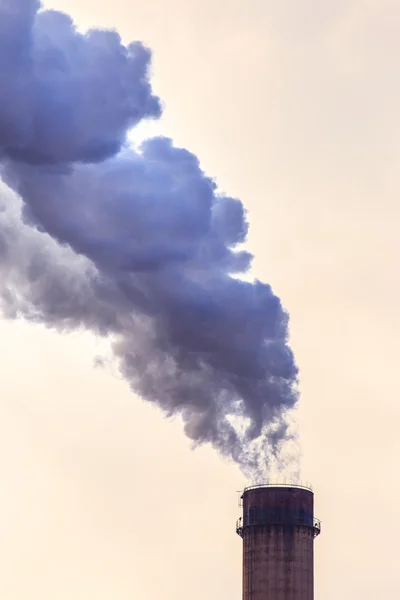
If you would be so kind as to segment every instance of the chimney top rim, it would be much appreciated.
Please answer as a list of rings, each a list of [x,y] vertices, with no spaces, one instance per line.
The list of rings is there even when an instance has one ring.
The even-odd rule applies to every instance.
[[[261,483],[245,487],[243,491],[243,495],[250,491],[261,489],[269,489],[273,488],[278,489],[295,489],[307,491],[313,493],[313,489],[310,484],[278,483]]]

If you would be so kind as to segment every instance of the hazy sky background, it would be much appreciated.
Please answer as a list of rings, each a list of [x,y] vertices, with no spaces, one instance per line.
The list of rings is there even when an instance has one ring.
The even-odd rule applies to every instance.
[[[398,359],[400,283],[398,260],[399,189],[400,5],[393,0],[274,1],[270,0],[147,0],[141,3],[130,0],[53,0],[45,5],[69,11],[83,28],[92,25],[117,27],[127,41],[140,38],[154,49],[154,86],[166,105],[164,120],[150,131],[165,133],[198,154],[207,173],[215,176],[223,190],[241,197],[250,211],[250,247],[256,252],[255,273],[272,284],[291,314],[292,343],[301,371],[302,397],[298,413],[303,453],[303,479],[312,481],[316,496],[316,515],[323,521],[323,534],[316,541],[316,600],[396,598],[400,585],[397,541],[400,534],[398,458],[400,454]],[[93,356],[105,350],[101,342],[85,335],[62,336],[39,327],[10,322],[1,324],[0,433],[0,555],[1,561],[0,596],[6,600],[206,600],[241,600],[241,544],[233,529],[239,513],[236,491],[245,483],[239,471],[206,448],[192,452],[178,422],[165,421],[160,412],[136,399],[112,371],[93,369]]]

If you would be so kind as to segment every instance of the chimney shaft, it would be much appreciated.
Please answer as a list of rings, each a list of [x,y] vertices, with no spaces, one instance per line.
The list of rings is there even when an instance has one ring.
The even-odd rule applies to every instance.
[[[243,538],[243,600],[313,600],[314,596],[313,549],[314,539],[320,532],[320,522],[314,518],[314,496],[311,489],[294,485],[259,485],[246,488],[241,496],[243,509],[243,515],[237,523],[237,533]]]

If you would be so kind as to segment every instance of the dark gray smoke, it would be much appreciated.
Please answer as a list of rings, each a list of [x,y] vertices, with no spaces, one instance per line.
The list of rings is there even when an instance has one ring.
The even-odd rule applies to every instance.
[[[124,47],[117,32],[94,30],[82,35],[77,32],[70,17],[57,11],[38,11],[38,0],[0,0],[0,75],[1,79],[0,110],[0,152],[14,159],[34,164],[64,163],[77,161],[88,162],[101,160],[118,152],[125,142],[127,131],[145,117],[158,117],[161,112],[159,100],[153,95],[148,78],[150,52],[140,42]]]
[[[252,257],[242,246],[247,234],[246,215],[241,201],[219,194],[214,181],[204,174],[195,155],[164,138],[148,139],[138,151],[127,146],[128,131],[142,119],[160,116],[160,101],[153,94],[148,78],[150,53],[140,42],[124,46],[116,32],[94,30],[84,34],[78,33],[69,17],[56,11],[40,11],[35,0],[0,0],[0,146],[3,180],[21,196],[23,202],[22,219],[18,224],[21,240],[30,240],[24,252],[14,252],[9,220],[0,218],[0,267],[4,282],[1,287],[4,314],[19,315],[60,329],[83,328],[111,337],[121,371],[136,393],[160,406],[168,415],[180,414],[187,434],[197,444],[209,442],[223,455],[236,460],[244,470],[261,473],[270,456],[276,456],[288,435],[287,412],[295,405],[297,369],[288,342],[288,317],[269,285],[259,281],[249,282],[238,278],[250,268]]]

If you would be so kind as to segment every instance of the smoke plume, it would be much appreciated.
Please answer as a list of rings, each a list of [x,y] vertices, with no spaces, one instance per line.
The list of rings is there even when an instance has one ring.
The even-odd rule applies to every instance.
[[[261,474],[271,457],[277,457],[288,433],[288,413],[297,401],[297,369],[288,342],[288,316],[270,286],[260,281],[247,282],[239,277],[250,269],[252,257],[243,247],[247,233],[246,213],[240,200],[219,193],[214,181],[202,171],[198,158],[188,150],[174,146],[171,140],[159,137],[146,140],[138,150],[128,146],[127,133],[142,120],[161,116],[161,102],[153,93],[149,79],[151,53],[140,41],[125,46],[116,32],[100,30],[79,33],[70,17],[60,12],[41,10],[38,0],[0,0],[0,151],[2,180],[22,198],[22,210],[15,198],[7,198],[17,209],[3,208],[0,217],[1,306],[5,316],[19,316],[63,330],[82,328],[110,337],[121,372],[138,395],[158,405],[168,415],[181,415],[187,436],[196,444],[209,443],[224,456],[236,461],[244,471]]]

